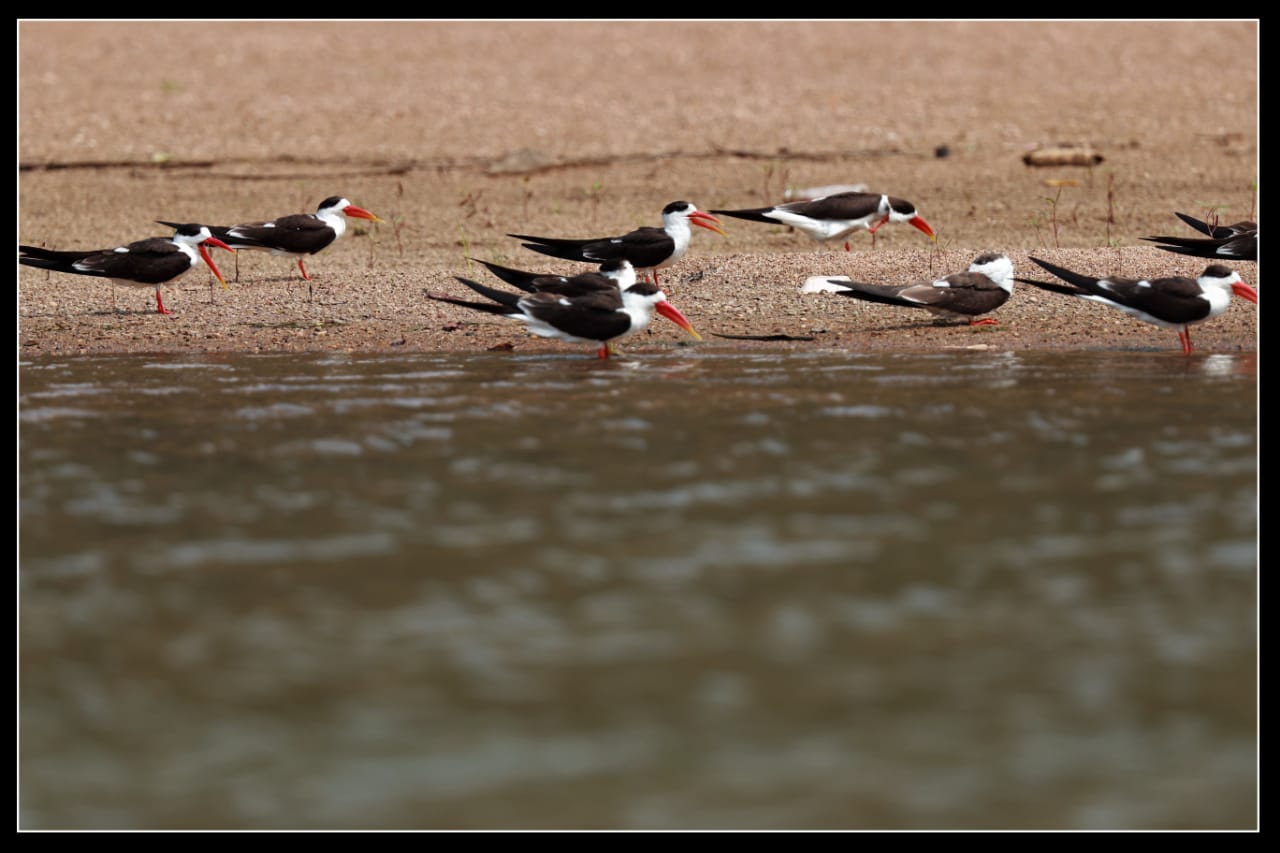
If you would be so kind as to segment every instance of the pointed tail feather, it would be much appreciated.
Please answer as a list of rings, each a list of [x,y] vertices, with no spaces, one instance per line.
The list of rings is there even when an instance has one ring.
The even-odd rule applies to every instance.
[[[775,209],[770,207],[768,208],[732,210],[714,210],[708,211],[712,214],[753,221],[778,224],[778,219],[766,216],[765,214]]]
[[[20,264],[53,271],[69,271],[70,263],[66,261],[61,261],[53,259],[34,257],[20,257]]]
[[[577,261],[590,261],[585,257],[582,247],[582,241],[555,241],[549,240],[544,243],[537,243],[529,242],[520,244],[523,247],[539,253],[564,260]],[[510,235],[525,239],[535,239],[533,238],[519,237],[519,235]]]
[[[1210,237],[1219,238],[1230,236],[1231,230],[1225,227],[1219,226],[1215,227],[1204,221],[1180,212],[1175,212],[1175,215],[1192,228]],[[1163,240],[1168,238],[1150,238]]]
[[[473,259],[487,268],[493,275],[509,284],[527,292],[533,292],[533,280],[543,276],[539,274],[506,267],[479,259]]]
[[[846,289],[836,290],[840,295],[870,302],[905,307],[919,308],[924,307],[920,303],[904,299],[898,296],[895,289],[851,281],[842,283]]]
[[[1170,237],[1150,237],[1141,239],[1162,243],[1156,247],[1169,252],[1195,257],[1225,259],[1256,260],[1256,238],[1253,242],[1245,235],[1237,238],[1192,238]]]
[[[1055,265],[1030,255],[1030,260],[1052,274],[1080,288],[1090,292],[1096,291],[1096,280],[1092,278]]]
[[[567,250],[580,248],[588,243],[598,242],[594,239],[557,238],[539,237],[530,235],[508,234],[508,236],[521,240],[525,240],[543,247],[553,247]]]
[[[1085,291],[1073,285],[1067,285],[1051,282],[1046,282],[1035,280],[1015,277],[1014,281],[1036,287],[1044,290],[1071,296],[1077,296],[1082,295]]]
[[[524,313],[517,307],[521,296],[516,294],[494,289],[465,278],[455,275],[455,279],[480,294],[504,306],[508,309],[505,313]]]
[[[429,299],[501,316],[512,316],[515,312],[503,305],[492,303],[484,303],[471,301],[443,293],[428,291],[424,291],[424,296]]]
[[[58,263],[69,264],[95,253],[82,251],[58,251],[35,246],[19,245],[20,261],[25,264],[50,269],[58,268],[49,264]],[[40,261],[45,263],[34,263]]]
[[[1141,237],[1142,240],[1166,244],[1158,248],[1170,249],[1177,247],[1188,249],[1203,248],[1211,248],[1221,244],[1221,240],[1210,238],[1201,238],[1166,236]]]

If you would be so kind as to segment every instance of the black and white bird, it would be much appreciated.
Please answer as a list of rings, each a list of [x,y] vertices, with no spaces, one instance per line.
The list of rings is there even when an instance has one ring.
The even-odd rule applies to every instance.
[[[851,235],[858,230],[865,230],[874,235],[885,223],[908,223],[936,241],[936,236],[931,226],[919,215],[911,202],[887,195],[867,192],[849,191],[825,196],[810,200],[790,202],[770,207],[734,210],[711,210],[714,214],[753,221],[784,224],[798,229],[819,242],[844,241],[846,251],[851,250],[850,241]]]
[[[1014,279],[1013,263],[1006,255],[995,253],[985,253],[976,257],[966,271],[949,275],[939,279],[903,285],[878,285],[852,281],[845,277],[813,277],[806,281],[802,292],[828,291],[870,302],[924,309],[941,318],[957,318],[967,320],[970,326],[999,324],[997,320],[991,317],[977,318],[1002,306],[1012,296]]]
[[[652,273],[654,284],[658,283],[657,270],[669,266],[679,260],[688,250],[692,236],[691,225],[696,225],[725,236],[718,219],[686,201],[676,201],[667,205],[662,212],[663,227],[645,226],[619,236],[583,239],[539,237],[521,234],[507,235],[527,242],[521,246],[543,254],[567,260],[599,263],[622,259],[629,261],[637,270]]]
[[[273,255],[285,255],[296,258],[303,279],[310,282],[311,278],[304,265],[305,258],[321,251],[331,245],[347,231],[347,216],[379,222],[383,221],[369,211],[351,204],[345,197],[331,196],[320,203],[315,213],[292,214],[268,221],[251,222],[229,226],[210,226],[212,234],[233,248],[268,251]],[[157,220],[161,224],[170,225],[174,223]]]
[[[667,318],[699,340],[700,336],[685,316],[667,301],[664,293],[654,284],[636,280],[634,268],[627,261],[620,261],[615,280],[599,274],[593,286],[582,279],[565,293],[557,292],[558,287],[569,287],[550,281],[544,283],[547,288],[517,294],[491,288],[462,277],[454,278],[492,302],[477,302],[429,291],[424,294],[431,299],[509,318],[521,322],[535,335],[570,342],[596,346],[598,358],[607,359],[616,351],[615,342],[644,329],[650,324],[655,312]]]
[[[572,276],[533,272],[506,267],[491,262],[475,259],[498,278],[527,293],[548,292],[571,298],[600,290],[625,290],[633,285],[637,278],[634,266],[625,259],[606,261],[598,271],[585,272]]]
[[[29,245],[20,245],[20,264],[63,273],[107,278],[122,286],[155,289],[157,313],[172,314],[163,304],[160,287],[173,281],[203,260],[224,288],[226,283],[206,249],[208,245],[230,250],[230,246],[212,234],[208,226],[197,224],[178,224],[172,237],[152,237],[110,249],[57,251]]]
[[[1258,227],[1256,221],[1243,221],[1228,225],[1214,225],[1183,213],[1174,212],[1180,219],[1205,236],[1201,237],[1151,236],[1142,239],[1163,244],[1157,247],[1171,252],[1198,257],[1231,261],[1243,260],[1257,261],[1257,237]]]
[[[1064,285],[1021,278],[1015,280],[1046,290],[1098,302],[1123,311],[1145,322],[1177,331],[1185,355],[1193,352],[1188,327],[1223,313],[1228,307],[1233,294],[1256,304],[1258,300],[1257,290],[1242,281],[1238,273],[1221,264],[1208,265],[1198,278],[1172,277],[1137,279],[1119,277],[1097,278],[1068,270],[1031,256],[1031,261],[1069,284]]]

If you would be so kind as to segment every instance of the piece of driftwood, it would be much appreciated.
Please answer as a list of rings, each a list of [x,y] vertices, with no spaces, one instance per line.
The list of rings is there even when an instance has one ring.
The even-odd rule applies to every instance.
[[[1104,156],[1091,148],[1081,147],[1055,147],[1036,149],[1025,154],[1022,159],[1026,165],[1035,167],[1054,166],[1078,166],[1093,167],[1104,161]]]

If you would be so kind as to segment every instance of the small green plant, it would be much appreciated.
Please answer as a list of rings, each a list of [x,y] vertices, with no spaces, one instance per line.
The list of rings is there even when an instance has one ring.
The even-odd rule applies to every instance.
[[[469,241],[466,234],[462,221],[459,221],[460,244],[463,249],[464,260],[466,261],[468,272],[472,270],[471,254],[469,246]]]
[[[1219,223],[1222,213],[1227,210],[1229,206],[1224,204],[1216,204],[1199,201],[1195,203],[1204,211],[1201,217],[1205,223],[1212,227],[1216,227]]]
[[[602,184],[600,181],[596,181],[591,184],[587,191],[588,198],[592,206],[592,223],[594,224],[598,219],[598,211],[601,198]]]
[[[930,277],[934,277],[938,274],[934,271],[945,261],[943,248],[940,244],[941,241],[933,241],[933,245],[930,250],[928,268]]]
[[[762,199],[766,204],[773,203],[777,198],[781,197],[788,184],[789,172],[778,158],[774,158],[765,165],[762,186]],[[772,188],[772,184],[775,174],[779,179],[780,189],[775,192]]]
[[[1035,214],[1033,214],[1028,217],[1028,221],[1032,229],[1040,248],[1044,248],[1040,235],[1042,223],[1039,216]]]
[[[403,258],[404,252],[402,233],[407,227],[404,215],[393,209],[390,213],[386,220],[390,225],[397,244],[399,255]]]
[[[1114,245],[1111,234],[1112,227],[1115,223],[1115,203],[1114,180],[1114,173],[1109,172],[1107,186],[1107,207],[1106,230],[1106,241],[1108,246]]]
[[[1055,248],[1061,248],[1060,241],[1060,225],[1058,217],[1058,206],[1061,196],[1063,187],[1059,186],[1056,194],[1052,197],[1044,197],[1043,200],[1047,202],[1049,206],[1050,215],[1049,220],[1051,226]]]
[[[522,210],[522,221],[527,221],[529,204],[533,198],[534,194],[533,190],[529,187],[530,175],[524,175],[522,179],[524,187],[523,189]]]

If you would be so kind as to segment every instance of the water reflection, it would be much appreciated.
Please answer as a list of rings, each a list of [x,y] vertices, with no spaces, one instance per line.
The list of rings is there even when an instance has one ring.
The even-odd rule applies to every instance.
[[[1141,353],[878,355],[761,352],[728,356],[679,353],[602,363],[576,356],[248,356],[70,359],[20,365],[20,816],[23,827],[614,827],[1067,828],[1246,827],[1256,825],[1256,356]]]

